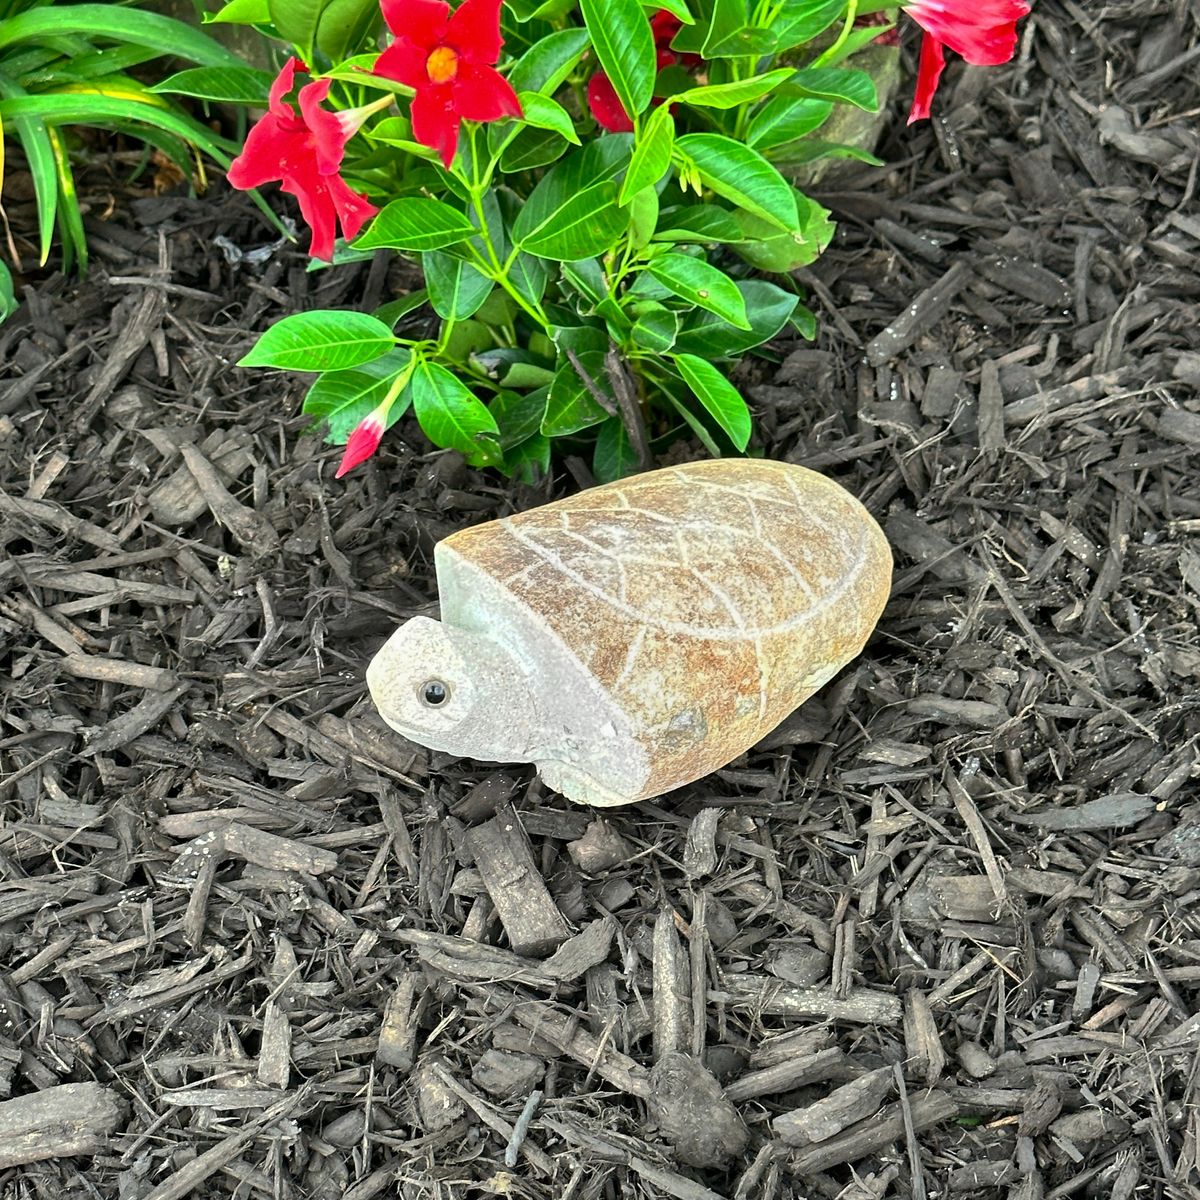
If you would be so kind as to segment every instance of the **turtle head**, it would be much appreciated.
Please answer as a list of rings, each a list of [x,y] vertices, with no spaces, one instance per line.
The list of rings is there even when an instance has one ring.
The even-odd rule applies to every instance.
[[[494,761],[520,760],[530,744],[535,711],[526,676],[515,657],[495,639],[423,617],[412,618],[399,628],[374,657],[367,670],[367,682],[375,704],[387,724],[417,744],[456,755]]]

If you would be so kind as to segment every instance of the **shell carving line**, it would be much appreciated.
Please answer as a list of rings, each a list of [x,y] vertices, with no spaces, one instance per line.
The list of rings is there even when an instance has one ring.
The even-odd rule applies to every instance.
[[[368,667],[368,682],[380,714],[399,733],[432,748],[484,760],[535,762],[547,784],[580,803],[624,804],[682,786],[724,765],[752,746],[860,652],[884,607],[891,582],[891,556],[881,529],[856,499],[831,480],[798,466],[763,460],[727,459],[670,467],[592,489],[549,505],[458,532],[435,547],[443,621],[414,618],[397,631]]]

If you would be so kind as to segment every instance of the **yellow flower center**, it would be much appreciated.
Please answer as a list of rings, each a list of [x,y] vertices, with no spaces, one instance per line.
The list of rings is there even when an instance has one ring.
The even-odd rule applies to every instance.
[[[444,84],[456,78],[458,63],[458,54],[452,47],[444,45],[434,49],[427,59],[427,72],[430,80],[436,84]]]

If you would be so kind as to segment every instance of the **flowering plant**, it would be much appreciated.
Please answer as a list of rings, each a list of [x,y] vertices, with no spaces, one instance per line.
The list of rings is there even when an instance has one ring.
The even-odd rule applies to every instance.
[[[871,155],[815,137],[837,103],[877,108],[874,80],[847,59],[893,26],[855,22],[884,8],[878,0],[657,0],[526,0],[388,0],[230,0],[219,19],[247,22],[291,44],[293,53],[265,96],[247,73],[234,85],[219,71],[189,70],[160,86],[189,95],[268,105],[227,177],[246,189],[274,179],[299,199],[315,258],[337,261],[388,250],[419,258],[427,287],[368,313],[318,311],[286,317],[267,331],[241,364],[320,372],[304,405],[346,449],[339,476],[373,454],[387,428],[411,408],[430,441],[527,480],[548,469],[552,443],[590,456],[594,475],[606,481],[641,468],[678,436],[696,437],[715,455],[746,450],[751,432],[750,412],[721,367],[791,328],[811,338],[815,326],[789,272],[817,258],[834,232],[826,210],[797,190],[787,176],[818,157]],[[1022,0],[912,0],[939,63],[943,42],[975,62],[1011,57]],[[937,83],[924,74],[924,110]]]

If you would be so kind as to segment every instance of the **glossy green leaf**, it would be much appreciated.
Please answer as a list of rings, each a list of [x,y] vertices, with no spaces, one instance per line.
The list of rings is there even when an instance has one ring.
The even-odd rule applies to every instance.
[[[832,102],[809,97],[774,96],[754,115],[747,132],[746,143],[762,152],[772,147],[782,145],[802,137],[820,127],[829,117],[833,108]]]
[[[314,383],[305,397],[302,411],[327,425],[326,441],[332,444],[344,444],[355,427],[384,401],[390,388],[400,374],[410,365],[411,353],[406,347],[396,347],[385,355],[350,369],[325,372]],[[389,409],[388,426],[394,424],[405,412],[411,402],[411,388],[406,388]]]
[[[239,68],[223,67],[219,68],[201,67],[178,72],[150,89],[152,92],[185,95],[213,101],[265,106],[273,78],[269,73],[245,67]]]
[[[428,300],[428,294],[427,289],[422,288],[384,304],[375,310],[373,315],[394,330],[402,317],[424,305]]]
[[[267,0],[232,0],[216,13],[204,13],[204,24],[217,23],[226,23],[256,25],[266,25],[270,23],[271,18]]]
[[[393,348],[395,339],[387,325],[370,315],[349,311],[314,311],[287,316],[262,334],[255,346],[236,364],[243,367],[255,366],[304,371],[332,371],[353,367],[379,357]]]
[[[847,0],[786,0],[770,27],[776,38],[778,50],[782,51],[810,41],[828,28],[844,14]]]
[[[551,384],[540,431],[548,437],[566,436],[606,420],[609,414],[596,400],[573,364],[565,357]],[[604,366],[604,353],[594,351],[577,354],[579,364],[603,394],[611,397],[611,387]]]
[[[798,140],[773,148],[770,156],[773,163],[785,166],[796,166],[827,158],[840,158],[851,159],[877,166],[885,165],[883,161],[862,147],[807,138]]]
[[[44,121],[35,114],[24,115],[14,114],[14,125],[34,183],[40,236],[40,262],[44,265],[50,253],[58,203],[58,183],[54,152]],[[0,113],[4,106],[25,98],[24,90],[12,80],[0,74]]]
[[[649,20],[638,0],[580,0],[580,6],[599,64],[608,76],[619,99],[627,114],[634,119],[650,105],[657,68],[657,56]]]
[[[789,89],[795,89],[800,95],[848,103],[871,112],[878,111],[878,96],[874,81],[867,72],[855,69],[820,67],[796,71],[789,83]]]
[[[729,58],[758,57],[775,53],[777,46],[775,35],[766,29],[747,25],[736,30],[729,36],[714,43],[706,49],[706,56],[715,60]]]
[[[69,273],[76,268],[81,275],[86,273],[88,253],[87,240],[68,154],[60,130],[53,125],[47,129],[54,157],[59,193],[58,214],[62,247],[62,268],[64,273]]]
[[[687,135],[677,140],[676,147],[684,156],[687,166],[698,174],[704,184],[739,207],[755,214],[788,231],[796,228],[797,216],[792,188],[773,166],[755,150],[723,135],[701,133]]]
[[[573,287],[592,305],[598,304],[608,296],[609,290],[600,261],[594,257],[580,260],[562,262],[560,269],[564,279]]]
[[[894,28],[894,22],[883,25],[873,25],[852,29],[844,42],[834,54],[823,60],[822,66],[836,66]]]
[[[339,62],[360,45],[381,21],[379,0],[329,0],[321,12],[317,28],[316,45],[332,62]]]
[[[759,99],[789,79],[795,72],[790,68],[782,68],[745,80],[693,88],[673,98],[694,106],[721,109],[733,108]]]
[[[551,441],[539,432],[505,452],[500,468],[504,473],[520,482],[530,485],[535,485],[547,476],[551,467]]]
[[[457,377],[441,365],[424,361],[418,365],[413,378],[413,407],[422,429],[435,445],[460,450],[475,466],[498,462],[501,457],[496,437],[499,431],[495,419],[479,399],[473,395]]]
[[[525,122],[531,126],[556,132],[574,145],[580,144],[573,120],[565,109],[553,99],[534,91],[527,91],[519,94],[519,100],[522,107]]]
[[[471,316],[482,306],[493,288],[493,282],[469,263],[441,251],[432,251],[422,254],[422,263],[431,304],[439,316],[446,320],[462,321]]]
[[[473,236],[477,231],[464,214],[442,201],[428,197],[406,197],[392,201],[383,208],[365,232],[353,243],[358,250],[386,248],[414,251],[437,250],[463,241]]]
[[[632,327],[631,334],[632,339],[639,347],[653,353],[664,354],[673,348],[680,324],[678,313],[660,307],[646,312],[639,316]]]
[[[498,442],[506,451],[533,436],[539,433],[546,407],[549,387],[540,387],[535,390],[524,394],[509,390],[501,391],[487,406],[499,428]]]
[[[657,226],[659,213],[659,197],[655,186],[647,186],[634,195],[628,206],[630,214],[629,241],[632,248],[636,250],[644,249],[650,242],[654,235]]]
[[[745,239],[733,247],[738,254],[758,269],[784,274],[815,261],[828,245],[836,229],[827,210],[801,193],[795,192],[799,219],[798,229],[790,234],[777,231],[774,227],[751,214],[740,212],[735,215],[745,234]]]
[[[637,457],[619,415],[607,419],[600,427],[593,455],[592,470],[598,482],[609,483],[636,473],[638,466]]]
[[[330,0],[268,0],[268,7],[273,25],[283,39],[306,51],[310,62],[321,15]]]
[[[796,308],[790,319],[791,326],[804,338],[809,341],[814,341],[817,334],[817,323],[815,315],[805,305],[797,304]]]
[[[727,41],[748,25],[747,0],[712,0],[707,25],[703,33],[703,40],[697,49],[703,58],[713,58],[712,50],[721,43]],[[681,41],[686,39],[676,38]]]
[[[558,160],[570,148],[570,143],[560,134],[554,131],[530,126],[522,129],[504,151],[500,165],[502,172],[511,175],[545,166]]]
[[[617,206],[617,185],[606,181],[594,185],[569,199],[520,243],[525,251],[547,259],[562,261],[574,260],[606,252],[628,226],[628,214]]]
[[[674,209],[661,215],[653,240],[659,242],[695,243],[739,242],[744,236],[732,213],[715,205],[709,204]]]
[[[15,312],[19,304],[15,297],[12,275],[6,263],[0,260],[0,322],[4,321]]]
[[[671,406],[689,427],[694,435],[714,458],[722,458],[722,450],[709,428],[693,410],[693,403],[689,403],[690,391],[680,376],[672,370],[657,378],[658,387]]]
[[[74,4],[55,7],[39,7],[26,11],[0,22],[0,48],[20,42],[59,36],[101,38],[143,46],[202,65],[243,68],[244,62],[211,37],[178,20],[142,9],[128,8],[113,4]]]
[[[748,331],[740,329],[708,312],[698,311],[688,316],[675,342],[675,350],[709,359],[736,358],[744,352],[773,338],[786,326],[798,303],[796,296],[765,280],[744,280],[736,284],[745,304],[747,318],[752,328]]]
[[[685,27],[695,24],[695,19],[684,0],[659,0],[652,6],[656,11],[664,9],[680,20]]]
[[[709,362],[699,357],[685,353],[674,355],[674,363],[689,387],[729,437],[739,451],[745,451],[752,431],[751,417],[744,399],[734,386]]]
[[[549,277],[549,270],[544,260],[522,251],[517,256],[508,272],[508,279],[520,296],[529,303],[535,305],[539,303],[544,295]]]
[[[647,269],[654,278],[674,294],[697,306],[712,312],[737,327],[750,330],[742,297],[734,281],[717,268],[700,259],[677,253],[668,253],[651,260]]]
[[[670,111],[670,105],[664,103],[654,110],[646,122],[635,144],[628,170],[621,186],[618,203],[623,206],[628,204],[637,193],[658,183],[669,168],[675,137],[674,121]]]
[[[541,39],[525,52],[514,66],[508,76],[511,85],[516,92],[534,91],[552,95],[565,80],[580,59],[590,43],[590,35],[586,29],[576,27],[553,32]]]

